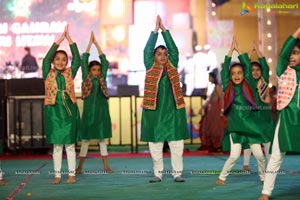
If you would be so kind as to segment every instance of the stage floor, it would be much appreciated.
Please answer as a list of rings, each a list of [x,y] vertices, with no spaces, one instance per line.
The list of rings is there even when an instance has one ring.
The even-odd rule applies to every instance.
[[[164,174],[163,181],[159,183],[147,183],[152,176],[152,161],[148,153],[135,154],[125,153],[116,153],[110,154],[109,161],[109,165],[115,172],[111,174],[104,174],[102,170],[102,161],[98,154],[91,153],[86,160],[82,174],[76,176],[77,182],[71,185],[62,184],[67,178],[67,174],[62,174],[62,183],[58,185],[51,185],[53,165],[52,159],[50,155],[40,156],[29,156],[7,157],[2,156],[1,167],[4,173],[4,179],[10,183],[6,186],[0,186],[0,199],[14,199],[18,200],[31,199],[61,199],[66,200],[81,199],[136,200],[146,199],[157,200],[182,200],[197,200],[201,199],[232,200],[238,199],[249,200],[257,199],[260,195],[262,186],[257,173],[257,166],[254,157],[251,158],[251,173],[241,173],[238,171],[234,174],[229,175],[226,186],[216,186],[215,182],[221,169],[228,155],[193,153],[185,153],[184,160],[184,172],[183,177],[187,179],[185,183],[175,183],[171,175],[167,172],[171,170],[170,158],[168,152],[164,158],[164,163],[166,174]],[[299,171],[300,155],[287,155],[282,166],[283,174],[278,175],[272,199],[277,200],[300,199],[300,190]],[[234,171],[242,169],[243,158],[242,155],[238,162],[234,167]],[[63,160],[63,170],[67,170],[67,162],[65,158]],[[30,197],[26,196],[28,192],[32,195]]]

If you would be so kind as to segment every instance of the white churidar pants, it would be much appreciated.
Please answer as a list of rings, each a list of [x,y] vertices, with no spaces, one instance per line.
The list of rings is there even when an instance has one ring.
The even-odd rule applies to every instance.
[[[276,126],[275,132],[272,149],[272,152],[270,160],[268,163],[266,173],[266,175],[263,187],[262,194],[267,194],[265,195],[271,196],[271,194],[274,188],[276,178],[279,171],[281,165],[285,156],[285,152],[280,152],[279,142],[278,141],[278,133],[279,131],[280,117]]]
[[[236,163],[240,156],[242,147],[241,144],[237,143],[233,143],[232,138],[230,133],[230,142],[231,146],[230,155],[226,162],[225,163],[219,177],[220,180],[226,181],[226,177],[230,174],[230,171],[232,168]],[[258,164],[258,172],[261,181],[264,181],[265,175],[264,176],[265,168],[265,161],[263,153],[260,144],[249,144],[250,146],[250,148],[253,153],[253,154],[257,160]]]
[[[79,156],[82,157],[86,157],[87,155],[89,145],[90,141],[91,140],[82,140],[81,143],[81,147]],[[101,156],[106,156],[108,155],[107,146],[105,141],[104,139],[102,140],[98,140],[100,149],[100,152]]]
[[[61,176],[62,157],[63,149],[64,144],[54,144],[53,151],[54,172],[56,178],[60,178]],[[65,147],[67,156],[68,168],[68,172],[69,176],[75,176],[76,159],[75,144],[65,144]]]
[[[249,167],[251,154],[252,153],[251,149],[245,149],[244,152],[244,165],[248,165]],[[270,158],[270,154],[269,151],[271,143],[272,142],[267,142],[269,143],[263,143],[264,148],[264,152],[267,160],[269,163]]]
[[[182,158],[184,146],[184,142],[183,140],[179,140],[177,141],[169,141],[168,143],[170,148],[171,154],[172,175],[174,178],[178,177],[182,175],[183,167],[183,158]],[[163,165],[163,146],[164,142],[149,142],[149,147],[151,155],[153,162],[153,167],[154,175],[159,178],[162,179],[164,166]]]

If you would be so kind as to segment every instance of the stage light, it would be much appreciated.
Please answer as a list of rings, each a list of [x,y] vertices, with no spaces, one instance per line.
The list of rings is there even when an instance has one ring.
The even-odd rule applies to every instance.
[[[115,41],[120,42],[124,40],[125,40],[126,34],[125,28],[122,26],[115,26],[117,27],[113,28],[112,33],[113,39],[114,37]]]
[[[268,58],[268,63],[272,63],[272,58]]]
[[[272,46],[270,45],[268,45],[268,50],[271,51],[272,50]]]
[[[100,13],[101,17],[101,24],[105,26],[108,25],[132,24],[133,16],[133,0],[102,0],[100,4],[100,9],[101,9]]]
[[[10,10],[16,18],[17,17],[26,17],[26,18],[30,16],[31,12],[29,8],[31,5],[31,0],[13,0],[15,1],[11,1],[9,5],[8,3],[8,10]]]
[[[119,17],[124,15],[125,5],[124,6],[124,1],[122,0],[111,0],[109,3],[109,15],[112,17]]]

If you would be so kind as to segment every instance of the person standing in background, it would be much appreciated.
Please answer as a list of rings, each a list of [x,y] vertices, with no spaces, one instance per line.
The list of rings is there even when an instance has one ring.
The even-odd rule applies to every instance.
[[[37,74],[38,68],[39,68],[35,57],[31,55],[31,51],[29,47],[26,47],[24,48],[25,52],[25,56],[23,57],[21,65],[20,70],[24,72],[24,78],[33,78],[38,76],[38,72]]]
[[[193,91],[194,85],[194,64],[193,55],[190,53],[186,53],[186,59],[183,65],[184,65],[184,71],[185,77],[184,82],[186,86],[185,96],[191,96]]]
[[[205,58],[206,58],[204,53],[200,50],[202,50],[202,47],[199,45],[198,44],[195,48],[196,52],[193,57],[194,63],[194,73],[193,80],[194,82],[192,96],[200,96],[204,99],[206,99],[207,88],[209,80],[208,71],[206,64]]]

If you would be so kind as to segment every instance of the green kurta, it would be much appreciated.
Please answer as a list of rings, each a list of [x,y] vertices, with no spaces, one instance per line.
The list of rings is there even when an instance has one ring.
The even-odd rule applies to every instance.
[[[265,133],[264,133],[267,137],[268,138],[268,142],[270,142],[273,140],[275,129],[275,124],[272,115],[271,107],[270,105],[263,102],[261,100],[259,96],[257,85],[259,79],[254,80],[254,82],[256,86],[253,90],[255,97],[256,102],[258,106],[259,110],[255,112],[255,118],[259,119],[260,123],[262,123],[266,126]],[[261,68],[263,78],[268,84],[269,76],[269,67],[266,61],[265,57],[261,57],[263,58],[259,58],[259,63],[261,64],[262,70]]]
[[[300,130],[300,108],[297,107],[297,103],[299,96],[299,84],[297,84],[295,92],[293,97],[290,103],[283,110],[279,111],[279,117],[280,121],[279,128],[278,137],[280,149],[281,152],[300,152],[300,144],[299,146],[300,136],[299,132]],[[296,41],[296,39],[290,36],[285,43],[281,51],[276,70],[278,77],[282,75],[286,69],[288,65],[290,56]],[[299,83],[300,79],[300,66],[291,67],[296,70],[296,75],[297,83]]]
[[[173,94],[172,89],[171,83],[166,73],[164,72],[159,82],[157,98],[157,103],[156,110],[143,109],[142,115],[141,136],[141,141],[154,142],[173,141],[185,139],[189,138],[189,134],[187,125],[187,121],[186,112],[185,108],[177,109]],[[147,71],[153,66],[154,62],[154,56],[153,54],[155,45],[158,37],[158,33],[151,32],[151,34],[144,50],[144,63]],[[169,32],[170,31],[162,32],[164,40],[168,49],[169,56],[169,60],[172,64],[172,65],[177,67],[178,61],[178,50]]]
[[[248,144],[264,143],[269,141],[267,136],[264,133],[266,128],[265,124],[260,122],[255,113],[249,104],[244,97],[242,93],[242,84],[238,85],[233,84],[233,88],[236,94],[233,104],[230,109],[228,113],[228,123],[226,132],[231,134],[234,143],[238,143],[242,144],[243,148],[247,148]],[[251,70],[251,66],[250,61],[247,54],[240,54],[239,59],[242,63],[246,64],[244,71],[245,75],[245,79],[252,88],[256,87],[255,83],[252,77]],[[230,79],[229,69],[231,58],[226,55],[224,63],[224,66],[221,72],[222,83],[224,92],[226,92]],[[224,134],[224,139],[228,141],[229,139],[228,134]],[[228,150],[230,146],[223,146],[223,150]],[[223,145],[230,144],[229,142],[223,142]]]
[[[111,120],[109,110],[108,100],[103,93],[100,86],[99,78],[93,77],[92,79],[93,89],[89,97],[87,97],[84,101],[82,119],[82,139],[103,139],[112,137],[112,131]],[[87,77],[89,72],[88,65],[88,59],[90,54],[84,52],[82,60],[82,80],[85,80]],[[99,56],[101,63],[101,73],[104,79],[106,79],[107,72],[109,64],[104,54]]]
[[[73,104],[71,100],[67,94],[66,97],[66,104],[69,108],[71,112],[71,116],[69,116],[63,101],[61,91],[65,90],[66,86],[64,77],[61,73],[61,71],[57,71],[57,75],[56,79],[59,91],[57,93],[55,105],[45,105],[45,113],[44,111],[45,125],[46,139],[47,143],[54,144],[72,144],[78,141],[80,120],[80,116],[77,104]],[[43,61],[42,69],[43,71],[43,79],[45,80],[51,68],[51,62],[57,49],[58,49],[58,45],[54,43],[45,57]],[[78,69],[80,65],[80,57],[77,46],[75,43],[70,46],[73,58],[71,65],[73,79],[75,77]]]

